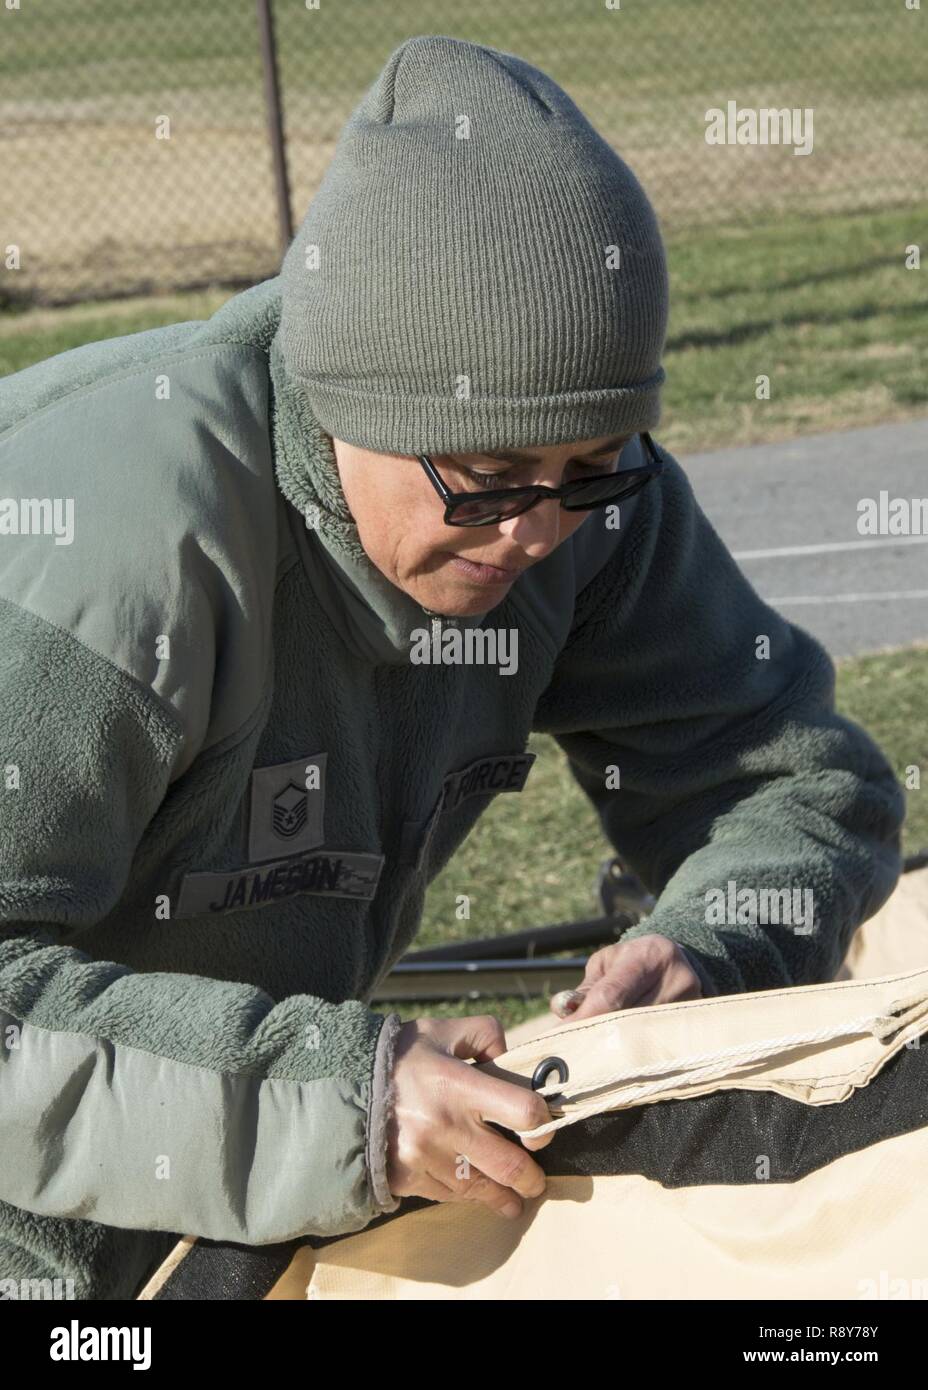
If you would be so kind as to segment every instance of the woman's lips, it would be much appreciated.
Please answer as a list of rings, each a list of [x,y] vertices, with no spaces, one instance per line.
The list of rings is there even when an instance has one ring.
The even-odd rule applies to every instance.
[[[509,584],[519,577],[522,569],[513,569],[505,570],[499,567],[472,561],[457,555],[451,555],[451,561],[462,575],[475,583],[486,585],[494,585]]]

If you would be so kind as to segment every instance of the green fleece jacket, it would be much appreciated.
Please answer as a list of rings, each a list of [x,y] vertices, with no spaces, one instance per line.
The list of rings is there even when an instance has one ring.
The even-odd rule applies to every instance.
[[[77,1298],[130,1297],[179,1232],[254,1244],[357,1230],[395,1203],[384,1176],[392,1053],[398,1022],[367,1007],[373,988],[415,939],[426,889],[497,793],[520,792],[531,772],[530,731],[552,733],[599,813],[606,836],[659,899],[653,915],[627,935],[660,932],[685,946],[710,993],[750,990],[831,979],[854,929],[887,899],[898,874],[902,793],[878,747],[833,710],[833,668],[823,648],[760,601],[699,509],[682,468],[664,450],[665,472],[611,519],[593,512],[569,540],[525,573],[490,614],[437,624],[367,561],[338,485],[331,444],[282,368],[276,340],[281,289],[276,278],[234,297],[211,318],[79,347],[0,382],[0,955],[0,1278],[72,1277]],[[814,925],[707,922],[707,893],[737,887],[813,890]],[[420,631],[464,644],[494,631],[518,634],[518,664],[419,662],[411,656]]]

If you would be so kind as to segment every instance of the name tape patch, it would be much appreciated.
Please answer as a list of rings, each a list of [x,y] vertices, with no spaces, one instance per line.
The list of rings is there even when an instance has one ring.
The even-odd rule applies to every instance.
[[[245,867],[223,872],[190,872],[183,877],[175,917],[244,910],[302,894],[312,894],[370,900],[375,896],[385,855],[348,851],[326,850],[255,867]]]

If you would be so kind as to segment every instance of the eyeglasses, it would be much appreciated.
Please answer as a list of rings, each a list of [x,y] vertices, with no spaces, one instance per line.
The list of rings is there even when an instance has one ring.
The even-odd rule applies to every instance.
[[[539,485],[460,493],[452,493],[427,455],[416,456],[445,505],[444,522],[456,526],[475,526],[495,524],[520,514],[545,499],[557,498],[565,510],[591,510],[632,496],[663,471],[663,462],[648,432],[640,432],[647,451],[648,462],[642,466],[624,469],[584,479],[575,479],[557,488]]]

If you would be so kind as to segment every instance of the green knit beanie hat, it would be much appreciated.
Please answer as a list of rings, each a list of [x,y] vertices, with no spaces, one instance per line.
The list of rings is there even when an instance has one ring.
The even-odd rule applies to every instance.
[[[654,211],[634,174],[552,79],[516,55],[439,34],[412,37],[396,49],[341,131],[333,159],[282,264],[279,347],[287,373],[303,386],[316,419],[331,436],[375,451],[404,455],[550,445],[651,429],[660,418],[661,359],[668,313],[668,281],[663,243]]]

